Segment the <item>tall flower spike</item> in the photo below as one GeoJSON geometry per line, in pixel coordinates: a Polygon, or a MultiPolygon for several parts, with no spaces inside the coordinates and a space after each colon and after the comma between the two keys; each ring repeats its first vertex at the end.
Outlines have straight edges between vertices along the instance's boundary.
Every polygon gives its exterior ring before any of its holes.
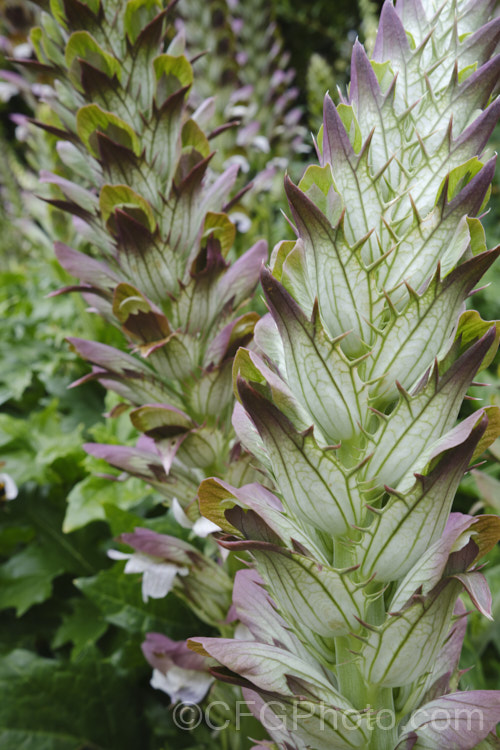
{"type": "MultiPolygon", "coordinates": [[[[58,242],[56,249],[59,262],[81,282],[63,291],[80,291],[92,308],[123,331],[124,351],[96,342],[71,338],[72,347],[93,366],[91,377],[130,402],[132,423],[142,435],[136,448],[117,445],[87,445],[87,451],[152,484],[169,500],[175,498],[193,523],[199,516],[196,495],[200,479],[215,473],[238,482],[240,474],[254,476],[248,458],[231,451],[234,440],[230,422],[233,405],[231,363],[238,347],[251,341],[257,314],[240,310],[257,284],[260,267],[267,256],[266,244],[260,241],[232,264],[229,259],[236,229],[224,211],[239,169],[234,165],[219,175],[207,170],[213,156],[208,138],[199,125],[188,99],[193,80],[193,68],[183,52],[183,40],[168,23],[170,8],[162,9],[162,3],[132,0],[126,3],[67,0],[51,4],[53,16],[42,14],[42,25],[31,36],[44,72],[53,74],[55,94],[49,101],[53,122],[38,124],[57,136],[62,166],[57,173],[45,171],[41,178],[56,191],[49,201],[73,215],[80,242],[90,244],[91,254],[85,254],[58,242]]],[[[216,605],[196,608],[212,624],[225,618],[224,607],[216,598],[216,605]]],[[[228,610],[228,576],[223,574],[221,589],[228,610]]]]}
{"type": "Polygon", "coordinates": [[[209,638],[192,639],[192,649],[221,663],[213,672],[221,679],[241,684],[255,713],[275,717],[265,723],[278,747],[323,750],[335,748],[470,750],[483,741],[500,719],[500,691],[457,692],[457,664],[463,635],[461,593],[467,592],[474,606],[489,618],[492,598],[476,562],[500,540],[499,517],[450,514],[454,495],[466,469],[500,432],[499,408],[483,407],[456,425],[461,403],[477,371],[495,353],[495,325],[464,311],[466,298],[500,252],[487,249],[479,216],[488,198],[495,160],[483,152],[500,113],[500,100],[489,101],[498,81],[500,57],[491,57],[498,42],[500,26],[490,1],[399,0],[395,7],[386,0],[371,62],[358,42],[353,47],[350,92],[337,108],[325,97],[323,125],[317,140],[320,165],[309,166],[298,186],[285,180],[298,240],[279,244],[261,278],[270,313],[256,326],[257,351],[239,350],[234,365],[239,402],[232,419],[241,440],[264,465],[275,492],[254,484],[236,488],[213,478],[200,485],[201,511],[224,530],[220,543],[232,550],[250,550],[256,567],[252,580],[238,577],[233,597],[237,615],[251,632],[246,643],[209,638]]]}
{"type": "Polygon", "coordinates": [[[251,179],[251,187],[231,209],[231,215],[244,232],[252,228],[252,233],[278,240],[285,230],[282,207],[281,173],[286,168],[294,171],[302,161],[304,152],[309,152],[301,108],[297,106],[298,90],[293,84],[295,72],[291,67],[269,5],[262,0],[211,0],[202,3],[198,0],[182,0],[176,7],[179,17],[176,22],[185,34],[191,56],[203,55],[196,63],[196,76],[191,97],[191,104],[198,107],[197,119],[205,117],[209,103],[214,111],[214,124],[219,130],[231,122],[240,124],[219,134],[214,164],[239,164],[241,169],[238,185],[244,191],[251,179]],[[266,200],[265,212],[257,207],[266,200]]]}

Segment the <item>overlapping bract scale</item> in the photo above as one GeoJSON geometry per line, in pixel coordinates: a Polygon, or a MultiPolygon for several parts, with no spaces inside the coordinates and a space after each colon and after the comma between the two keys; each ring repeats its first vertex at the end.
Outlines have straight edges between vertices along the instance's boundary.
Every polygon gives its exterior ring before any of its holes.
{"type": "MultiPolygon", "coordinates": [[[[499,408],[483,406],[456,426],[460,405],[476,373],[496,350],[497,326],[465,311],[466,299],[500,252],[487,249],[479,218],[488,200],[495,162],[484,150],[500,113],[499,100],[491,99],[497,85],[500,58],[495,56],[500,30],[491,2],[398,0],[395,6],[386,0],[372,62],[357,41],[353,48],[350,89],[337,107],[326,96],[323,126],[317,138],[319,165],[310,165],[298,186],[285,182],[297,239],[279,244],[261,278],[270,314],[256,328],[257,351],[237,355],[234,383],[240,400],[232,420],[243,443],[262,461],[275,502],[261,505],[250,486],[245,500],[235,491],[205,483],[199,493],[204,514],[225,520],[223,546],[250,551],[276,613],[306,650],[312,669],[323,668],[334,686],[356,711],[397,707],[405,721],[385,729],[363,726],[367,747],[429,747],[473,749],[500,719],[498,694],[486,691],[481,695],[486,719],[481,730],[476,722],[463,732],[429,730],[426,711],[438,706],[457,719],[457,701],[473,707],[479,699],[474,693],[453,693],[463,629],[452,617],[464,615],[458,597],[465,590],[476,608],[489,617],[491,600],[477,562],[500,538],[497,518],[450,515],[454,495],[466,469],[500,432],[499,408]],[[332,616],[327,597],[343,608],[349,629],[328,631],[332,616]],[[317,593],[322,580],[324,601],[317,593]]],[[[286,692],[284,682],[263,689],[255,645],[246,646],[245,687],[271,704],[286,692]]],[[[319,684],[307,686],[282,667],[297,702],[306,694],[313,705],[338,706],[319,684]]],[[[325,746],[305,720],[294,731],[274,737],[281,748],[293,738],[315,749],[325,746]]],[[[242,675],[241,656],[223,646],[197,641],[228,669],[242,675]]],[[[329,748],[344,747],[340,738],[329,735],[329,748]]]]}

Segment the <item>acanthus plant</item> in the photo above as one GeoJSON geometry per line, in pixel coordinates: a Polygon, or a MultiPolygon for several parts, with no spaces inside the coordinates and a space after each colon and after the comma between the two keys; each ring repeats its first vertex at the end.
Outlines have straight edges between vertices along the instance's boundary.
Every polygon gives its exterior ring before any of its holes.
{"type": "Polygon", "coordinates": [[[263,160],[281,160],[286,165],[293,157],[310,149],[306,142],[306,132],[302,122],[302,110],[297,104],[299,89],[294,85],[295,71],[289,66],[290,55],[286,52],[269,4],[257,0],[241,3],[236,0],[214,0],[201,4],[196,0],[181,0],[176,7],[178,18],[175,25],[184,32],[190,54],[201,59],[196,60],[197,72],[193,87],[192,100],[197,105],[212,99],[211,105],[215,110],[215,119],[218,125],[238,124],[238,128],[228,130],[234,134],[232,141],[218,143],[218,159],[228,156],[230,151],[248,161],[244,168],[254,172],[262,167],[263,160]]]}
{"type": "MultiPolygon", "coordinates": [[[[176,517],[200,537],[208,537],[215,527],[198,514],[197,491],[201,480],[214,473],[238,484],[257,476],[250,456],[242,454],[230,425],[233,406],[232,363],[237,348],[250,341],[258,315],[244,307],[258,281],[259,270],[267,255],[267,244],[261,240],[234,262],[230,261],[236,229],[226,213],[239,168],[234,164],[219,175],[211,168],[211,140],[218,132],[205,134],[200,124],[207,114],[203,103],[193,113],[189,100],[194,71],[184,52],[184,41],[171,24],[172,7],[146,0],[110,2],[67,0],[51,3],[52,15],[41,13],[41,26],[30,35],[39,61],[25,64],[53,80],[53,90],[46,92],[45,103],[50,107],[51,119],[36,123],[57,138],[57,152],[61,160],[57,173],[44,171],[40,177],[55,190],[49,202],[73,215],[76,241],[85,253],[57,242],[56,253],[61,265],[81,282],[58,292],[80,292],[91,308],[124,333],[123,349],[76,338],[69,340],[75,350],[92,365],[92,372],[82,380],[95,379],[127,402],[117,406],[117,413],[131,405],[130,419],[141,435],[136,446],[87,444],[87,452],[152,485],[175,510],[176,517]]],[[[127,556],[126,572],[143,572],[143,597],[162,597],[172,588],[203,621],[228,633],[233,627],[225,623],[231,601],[232,577],[214,542],[189,542],[144,528],[121,538],[135,553],[110,552],[116,560],[127,556]]]]}
{"type": "Polygon", "coordinates": [[[338,748],[466,750],[499,746],[493,730],[500,719],[500,691],[460,691],[458,662],[467,619],[462,594],[485,616],[491,616],[491,597],[478,563],[500,538],[500,518],[451,513],[455,492],[464,474],[500,432],[499,407],[485,406],[456,424],[467,389],[497,351],[496,325],[465,309],[465,301],[500,251],[487,249],[479,217],[487,204],[496,161],[484,152],[500,112],[500,99],[494,98],[500,67],[500,57],[494,55],[499,39],[500,23],[491,0],[402,0],[384,3],[372,61],[358,42],[353,47],[350,91],[337,107],[325,97],[323,126],[316,141],[320,165],[309,166],[298,186],[286,179],[286,189],[298,239],[279,244],[261,278],[269,312],[255,327],[257,349],[239,349],[234,372],[239,401],[232,419],[239,438],[265,468],[274,491],[254,482],[238,489],[215,477],[202,482],[199,494],[202,513],[225,531],[218,541],[226,550],[252,553],[253,569],[237,572],[233,596],[235,613],[248,630],[246,641],[198,637],[190,641],[191,649],[216,661],[211,672],[222,680],[242,686],[250,707],[265,724],[277,749],[324,750],[338,748]]]}
{"type": "Polygon", "coordinates": [[[282,236],[284,229],[282,215],[282,174],[285,169],[295,172],[303,162],[303,155],[311,150],[301,108],[297,104],[299,89],[294,85],[295,71],[290,66],[290,55],[286,52],[270,6],[261,0],[248,0],[242,4],[235,0],[212,0],[202,3],[197,0],[182,0],[176,7],[176,26],[185,36],[189,55],[196,58],[196,74],[190,99],[193,106],[204,104],[205,111],[212,107],[214,124],[226,130],[218,136],[215,163],[226,167],[231,163],[240,165],[239,185],[252,180],[252,190],[242,196],[231,212],[232,220],[237,220],[242,232],[251,229],[256,236],[264,235],[274,242],[282,236]]]}

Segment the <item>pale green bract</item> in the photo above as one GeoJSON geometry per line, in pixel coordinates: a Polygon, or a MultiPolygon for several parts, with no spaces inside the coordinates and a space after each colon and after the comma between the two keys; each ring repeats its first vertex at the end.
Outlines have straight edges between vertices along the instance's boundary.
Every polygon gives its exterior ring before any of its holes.
{"type": "Polygon", "coordinates": [[[270,314],[256,325],[257,350],[240,350],[233,366],[239,401],[232,420],[242,443],[261,461],[275,494],[254,484],[238,489],[212,479],[201,484],[201,511],[226,532],[219,542],[231,551],[249,550],[256,570],[238,574],[233,595],[235,612],[250,632],[245,642],[195,637],[190,647],[222,664],[213,674],[242,685],[250,707],[262,719],[263,707],[282,722],[265,724],[278,749],[315,750],[343,748],[464,750],[497,744],[491,734],[500,718],[500,691],[459,692],[457,668],[466,624],[460,594],[465,591],[481,614],[491,616],[491,595],[476,562],[500,539],[500,518],[451,513],[453,499],[464,472],[500,432],[499,408],[484,406],[456,425],[462,401],[478,370],[495,352],[495,324],[482,322],[474,336],[470,314],[464,314],[466,299],[500,252],[487,249],[479,217],[488,200],[496,159],[484,150],[500,113],[500,99],[494,99],[500,67],[500,57],[494,55],[500,34],[494,1],[474,1],[386,0],[371,61],[358,41],[354,46],[349,93],[336,108],[326,96],[323,125],[317,139],[319,165],[309,166],[298,186],[286,179],[286,189],[298,239],[278,244],[261,279],[270,314]]]}

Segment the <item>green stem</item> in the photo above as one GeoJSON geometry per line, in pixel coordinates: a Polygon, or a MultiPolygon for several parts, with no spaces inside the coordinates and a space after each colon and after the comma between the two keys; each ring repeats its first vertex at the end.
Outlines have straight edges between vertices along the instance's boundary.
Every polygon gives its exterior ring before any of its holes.
{"type": "MultiPolygon", "coordinates": [[[[353,652],[359,650],[359,641],[348,634],[347,636],[339,636],[335,638],[336,670],[339,690],[352,704],[356,708],[361,710],[365,708],[367,699],[366,685],[359,671],[356,658],[353,652]]],[[[356,564],[356,547],[339,539],[334,542],[334,563],[336,568],[349,568],[356,564]]]]}
{"type": "MultiPolygon", "coordinates": [[[[354,652],[359,650],[359,642],[352,636],[342,636],[335,639],[338,687],[340,692],[352,703],[353,707],[359,710],[370,708],[373,712],[369,725],[372,729],[369,750],[383,750],[394,747],[397,737],[397,732],[392,689],[368,684],[360,672],[354,652]],[[377,719],[377,712],[383,712],[377,719]]],[[[342,540],[337,540],[334,545],[335,553],[335,566],[340,569],[357,564],[356,545],[347,546],[342,540]]],[[[377,599],[368,599],[365,614],[367,622],[378,625],[384,622],[386,615],[384,598],[381,594],[377,599]]],[[[374,584],[366,590],[367,595],[376,593],[379,586],[374,584]]]]}
{"type": "MultiPolygon", "coordinates": [[[[372,723],[373,731],[369,746],[370,750],[384,750],[388,747],[392,748],[396,743],[397,733],[393,694],[392,688],[382,687],[371,684],[368,688],[368,703],[374,711],[384,711],[377,717],[376,712],[372,723]]],[[[382,624],[386,617],[386,613],[383,593],[378,598],[372,600],[367,613],[368,619],[371,624],[378,625],[382,624]]]]}

